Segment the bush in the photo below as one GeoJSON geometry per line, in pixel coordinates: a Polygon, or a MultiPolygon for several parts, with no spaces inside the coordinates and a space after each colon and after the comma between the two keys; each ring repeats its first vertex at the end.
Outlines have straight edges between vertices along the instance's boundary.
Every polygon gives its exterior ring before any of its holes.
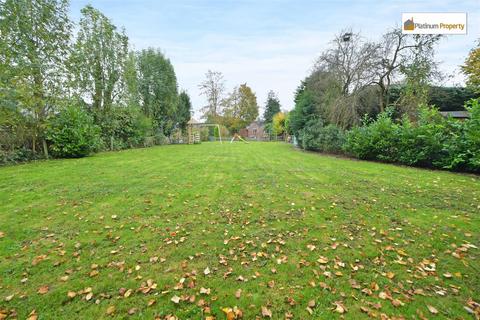
{"type": "Polygon", "coordinates": [[[466,106],[471,118],[462,122],[452,118],[445,118],[435,109],[420,106],[418,120],[414,123],[405,117],[398,123],[394,122],[391,117],[392,111],[380,114],[377,120],[355,128],[347,133],[345,143],[343,147],[344,151],[353,156],[362,159],[394,162],[416,166],[439,168],[452,170],[480,172],[480,104],[478,99],[469,101],[466,106]]]}
{"type": "Polygon", "coordinates": [[[377,120],[370,123],[368,123],[366,119],[363,126],[354,128],[347,133],[343,150],[349,154],[358,158],[368,160],[396,161],[398,154],[398,125],[395,124],[391,118],[391,109],[378,116],[377,120]]]}
{"type": "Polygon", "coordinates": [[[152,136],[152,121],[147,117],[136,107],[124,107],[116,106],[110,113],[102,115],[99,120],[102,131],[102,136],[105,144],[111,149],[116,150],[142,146],[144,146],[147,137],[152,136]]]}
{"type": "Polygon", "coordinates": [[[467,110],[469,111],[470,117],[465,123],[465,137],[467,149],[466,152],[468,155],[468,159],[466,165],[468,169],[473,171],[480,172],[480,99],[471,99],[466,105],[467,110]]]}
{"type": "Polygon", "coordinates": [[[70,106],[65,108],[58,114],[52,118],[49,122],[46,134],[49,145],[49,149],[53,156],[57,157],[74,158],[84,157],[97,150],[100,142],[99,127],[93,124],[93,120],[82,108],[75,106],[70,106]]]}
{"type": "Polygon", "coordinates": [[[318,119],[308,121],[305,127],[300,131],[301,141],[302,147],[307,150],[311,150],[323,152],[333,153],[337,153],[341,152],[345,139],[344,132],[339,128],[331,124],[327,126],[323,127],[323,122],[319,119],[318,119]]]}
{"type": "Polygon", "coordinates": [[[164,131],[158,130],[155,135],[154,137],[154,141],[156,145],[164,145],[168,143],[168,139],[167,138],[163,132],[164,131]]]}
{"type": "Polygon", "coordinates": [[[422,106],[420,108],[417,123],[412,123],[406,116],[402,121],[398,127],[398,153],[396,158],[391,160],[409,165],[428,167],[443,167],[442,163],[447,155],[444,145],[449,141],[450,131],[455,129],[452,126],[450,129],[448,121],[436,110],[422,106]]]}
{"type": "Polygon", "coordinates": [[[40,159],[42,156],[33,152],[33,151],[24,147],[23,147],[11,150],[4,150],[0,149],[0,165],[14,164],[33,160],[40,159]]]}

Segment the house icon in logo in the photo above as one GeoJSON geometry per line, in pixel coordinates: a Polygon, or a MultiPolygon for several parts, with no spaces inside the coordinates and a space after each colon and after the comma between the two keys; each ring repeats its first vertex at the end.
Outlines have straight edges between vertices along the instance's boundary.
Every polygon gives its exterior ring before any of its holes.
{"type": "Polygon", "coordinates": [[[415,26],[414,25],[413,16],[412,18],[405,21],[404,24],[404,30],[410,31],[414,30],[415,26]]]}

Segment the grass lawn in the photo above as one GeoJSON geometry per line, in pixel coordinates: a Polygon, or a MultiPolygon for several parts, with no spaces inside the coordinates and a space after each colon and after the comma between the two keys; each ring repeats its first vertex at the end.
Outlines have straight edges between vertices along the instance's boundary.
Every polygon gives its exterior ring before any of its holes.
{"type": "Polygon", "coordinates": [[[244,319],[270,317],[276,319],[358,319],[384,315],[388,318],[475,319],[469,312],[480,312],[470,299],[480,302],[480,229],[480,177],[343,159],[298,151],[284,143],[204,143],[191,146],[175,145],[100,154],[84,159],[56,160],[0,168],[0,317],[51,319],[155,319],[173,315],[181,319],[227,319],[226,307],[242,311],[244,319]]]}

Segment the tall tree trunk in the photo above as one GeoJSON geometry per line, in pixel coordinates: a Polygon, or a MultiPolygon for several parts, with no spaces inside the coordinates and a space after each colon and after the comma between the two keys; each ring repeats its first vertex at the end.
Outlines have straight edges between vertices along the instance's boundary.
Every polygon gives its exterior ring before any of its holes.
{"type": "Polygon", "coordinates": [[[387,91],[384,84],[383,84],[382,80],[379,84],[380,89],[379,96],[379,104],[380,112],[384,112],[386,104],[386,99],[387,91]]]}
{"type": "Polygon", "coordinates": [[[42,144],[45,158],[48,159],[49,159],[49,156],[47,144],[45,138],[42,138],[42,144]]]}

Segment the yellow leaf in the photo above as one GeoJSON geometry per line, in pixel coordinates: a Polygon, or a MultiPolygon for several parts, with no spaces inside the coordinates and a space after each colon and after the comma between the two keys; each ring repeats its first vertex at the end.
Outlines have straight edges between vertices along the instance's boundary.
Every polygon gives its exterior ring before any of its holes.
{"type": "Polygon", "coordinates": [[[108,307],[106,311],[106,314],[109,315],[113,315],[115,312],[115,306],[112,305],[108,307]]]}

